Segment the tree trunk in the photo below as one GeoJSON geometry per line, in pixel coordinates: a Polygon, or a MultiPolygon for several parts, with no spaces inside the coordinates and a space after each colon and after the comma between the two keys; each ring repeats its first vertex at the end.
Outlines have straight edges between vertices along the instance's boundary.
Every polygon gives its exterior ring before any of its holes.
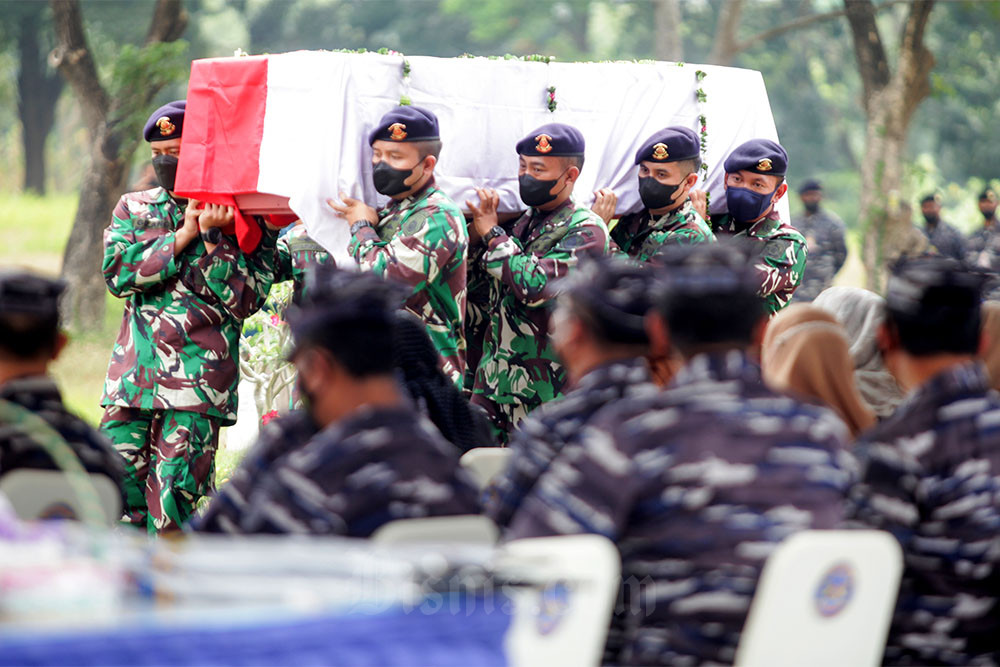
{"type": "Polygon", "coordinates": [[[891,71],[875,18],[876,9],[869,0],[845,0],[845,9],[852,32],[857,62],[863,85],[863,102],[866,115],[866,146],[862,165],[859,219],[864,231],[863,259],[869,290],[884,291],[887,279],[886,268],[901,255],[913,253],[924,241],[920,232],[913,227],[902,190],[903,170],[907,132],[914,112],[930,91],[929,75],[934,63],[933,56],[923,44],[924,31],[934,4],[933,0],[917,0],[911,4],[901,38],[896,71],[891,71]]]}
{"type": "Polygon", "coordinates": [[[680,62],[684,59],[682,41],[680,31],[682,20],[679,0],[654,0],[654,56],[656,60],[680,62]]]}
{"type": "Polygon", "coordinates": [[[19,66],[18,79],[18,112],[22,127],[22,140],[24,152],[24,190],[44,195],[46,189],[45,142],[54,122],[55,106],[62,88],[62,81],[58,75],[49,75],[45,70],[44,60],[41,56],[39,37],[40,20],[44,5],[37,5],[38,9],[25,14],[21,17],[18,33],[19,66]]]}
{"type": "Polygon", "coordinates": [[[712,52],[709,59],[712,64],[724,66],[730,66],[739,50],[738,39],[738,29],[740,24],[743,5],[743,0],[725,0],[717,23],[712,52]]]}
{"type": "MultiPolygon", "coordinates": [[[[117,199],[125,191],[128,162],[139,141],[132,123],[121,121],[130,109],[147,107],[164,83],[153,82],[135,91],[130,99],[111,98],[99,79],[94,61],[87,44],[78,0],[51,0],[57,45],[50,55],[50,61],[70,85],[79,101],[91,134],[89,166],[82,183],[79,201],[70,237],[64,253],[62,273],[68,285],[63,301],[63,311],[66,322],[77,328],[93,329],[102,327],[105,310],[105,286],[101,271],[103,252],[103,230],[108,224],[117,199]]],[[[183,32],[188,18],[180,0],[157,0],[145,44],[177,40],[183,32]]]]}

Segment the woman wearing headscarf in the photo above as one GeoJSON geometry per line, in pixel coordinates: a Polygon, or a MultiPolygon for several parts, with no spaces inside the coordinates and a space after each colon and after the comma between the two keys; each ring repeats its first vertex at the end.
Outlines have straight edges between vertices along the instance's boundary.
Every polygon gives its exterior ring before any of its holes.
{"type": "Polygon", "coordinates": [[[790,394],[812,402],[817,402],[834,410],[846,424],[854,438],[875,423],[874,413],[863,403],[854,382],[852,361],[846,336],[842,327],[832,315],[811,305],[793,304],[777,314],[768,324],[763,343],[761,363],[764,381],[775,390],[790,394]]]}
{"type": "Polygon", "coordinates": [[[837,286],[826,289],[812,302],[813,306],[832,314],[843,327],[846,333],[855,370],[855,382],[864,403],[881,419],[891,415],[904,398],[904,393],[886,367],[877,343],[877,333],[885,319],[885,301],[881,296],[868,290],[852,287],[837,286]]]}

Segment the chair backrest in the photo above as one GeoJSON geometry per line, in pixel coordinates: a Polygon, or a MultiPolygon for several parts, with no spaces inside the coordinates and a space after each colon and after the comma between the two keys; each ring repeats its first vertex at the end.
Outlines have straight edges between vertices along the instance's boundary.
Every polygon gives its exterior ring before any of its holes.
{"type": "Polygon", "coordinates": [[[600,664],[621,580],[621,563],[618,548],[609,540],[599,535],[570,535],[557,537],[531,538],[512,541],[502,546],[493,564],[497,575],[508,580],[530,582],[531,586],[503,586],[502,590],[513,602],[513,618],[505,639],[505,652],[510,664],[549,667],[553,665],[596,665],[600,664]]]}
{"type": "Polygon", "coordinates": [[[461,465],[470,472],[479,484],[480,489],[484,489],[494,477],[504,470],[512,453],[510,449],[498,447],[478,447],[470,450],[463,454],[460,460],[461,465]]]}
{"type": "MultiPolygon", "coordinates": [[[[66,473],[54,470],[30,469],[16,469],[0,477],[0,493],[6,495],[19,518],[23,520],[50,519],[65,519],[80,520],[86,513],[78,495],[68,480],[66,473]]],[[[121,493],[111,479],[104,474],[88,474],[86,478],[96,491],[107,526],[113,525],[122,517],[121,493]]]]}
{"type": "Polygon", "coordinates": [[[395,520],[384,524],[374,531],[370,538],[376,543],[382,545],[437,544],[467,544],[491,546],[496,543],[499,535],[498,527],[491,519],[482,515],[458,515],[450,516],[404,519],[395,520]]]}
{"type": "Polygon", "coordinates": [[[740,639],[735,664],[743,667],[808,665],[812,667],[880,665],[898,591],[902,567],[902,554],[899,544],[888,532],[870,530],[812,530],[794,534],[779,545],[766,562],[740,639]]]}

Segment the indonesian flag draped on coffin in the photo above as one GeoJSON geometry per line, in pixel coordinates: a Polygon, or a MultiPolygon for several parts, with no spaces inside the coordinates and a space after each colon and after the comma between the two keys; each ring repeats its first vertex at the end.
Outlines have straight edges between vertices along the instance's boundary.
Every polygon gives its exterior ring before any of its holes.
{"type": "MultiPolygon", "coordinates": [[[[699,115],[707,117],[707,145],[702,158],[708,165],[708,179],[696,186],[710,190],[713,212],[724,209],[723,160],[738,144],[755,137],[778,139],[760,72],[731,68],[663,63],[550,63],[500,59],[409,57],[410,75],[405,77],[403,56],[303,51],[277,55],[198,60],[192,63],[184,137],[176,188],[179,194],[217,203],[237,203],[245,212],[298,214],[313,237],[341,261],[347,259],[348,226],[324,202],[342,191],[378,207],[387,201],[371,184],[371,150],[365,138],[380,117],[405,97],[437,114],[444,148],[435,171],[438,185],[458,203],[475,198],[474,186],[495,188],[500,192],[502,212],[524,209],[518,197],[516,142],[533,129],[550,121],[578,126],[586,138],[585,165],[575,190],[577,200],[589,204],[594,190],[607,186],[618,193],[620,214],[640,209],[633,156],[642,139],[668,125],[683,125],[700,132],[699,115]],[[547,108],[549,86],[555,87],[556,111],[547,108]],[[706,100],[699,103],[696,90],[703,89],[706,100]]],[[[784,219],[788,219],[787,198],[778,203],[784,219]]]]}

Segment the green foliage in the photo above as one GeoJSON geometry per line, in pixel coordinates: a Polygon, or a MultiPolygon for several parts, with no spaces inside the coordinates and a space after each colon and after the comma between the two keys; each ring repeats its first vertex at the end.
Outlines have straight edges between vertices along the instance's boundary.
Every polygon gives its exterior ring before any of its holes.
{"type": "Polygon", "coordinates": [[[124,125],[123,135],[127,137],[138,136],[150,110],[145,103],[137,104],[129,101],[142,98],[131,92],[142,88],[160,88],[174,81],[184,78],[189,68],[185,55],[188,46],[186,41],[179,40],[172,42],[159,42],[140,47],[130,44],[123,45],[114,63],[109,89],[112,99],[118,100],[119,116],[113,120],[124,125]]]}

